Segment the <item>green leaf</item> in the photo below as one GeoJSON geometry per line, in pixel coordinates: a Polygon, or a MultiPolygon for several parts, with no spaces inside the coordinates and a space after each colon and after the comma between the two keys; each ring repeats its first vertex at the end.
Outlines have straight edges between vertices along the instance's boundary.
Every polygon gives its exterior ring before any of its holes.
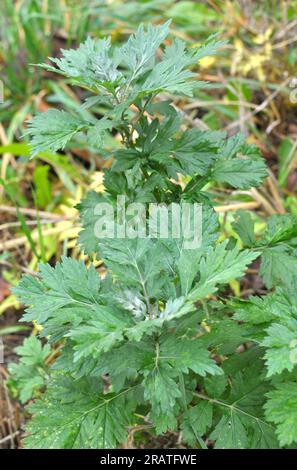
{"type": "Polygon", "coordinates": [[[216,440],[215,448],[237,449],[252,448],[274,448],[278,447],[274,432],[274,428],[268,424],[263,415],[263,404],[265,399],[264,395],[269,389],[269,385],[264,381],[261,373],[263,369],[262,363],[258,361],[235,375],[231,380],[230,392],[228,397],[211,400],[212,403],[222,411],[222,417],[208,438],[216,440]]]}
{"type": "Polygon", "coordinates": [[[284,138],[281,143],[278,149],[279,165],[279,173],[278,180],[281,186],[283,187],[286,185],[289,174],[293,167],[296,157],[296,147],[293,140],[290,138],[284,138]]]}
{"type": "Polygon", "coordinates": [[[50,449],[97,448],[114,448],[120,442],[125,440],[127,433],[126,429],[132,418],[130,413],[125,404],[131,389],[127,389],[118,394],[103,394],[102,385],[99,380],[82,380],[78,381],[62,375],[57,375],[42,398],[29,407],[33,417],[26,430],[29,435],[25,440],[26,448],[36,449],[41,448],[50,449]]]}
{"type": "Polygon", "coordinates": [[[77,49],[62,50],[62,58],[49,58],[57,67],[45,64],[38,64],[42,67],[49,71],[59,73],[73,80],[73,82],[87,88],[91,88],[98,91],[103,89],[109,91],[111,86],[116,84],[121,78],[121,73],[117,70],[117,66],[111,56],[110,50],[111,46],[110,39],[106,38],[101,40],[94,40],[88,37],[85,42],[80,45],[77,49]]]}
{"type": "Polygon", "coordinates": [[[87,137],[89,145],[99,149],[103,147],[105,134],[107,129],[111,129],[112,125],[112,122],[104,118],[102,118],[94,125],[90,127],[87,133],[87,137]]]}
{"type": "Polygon", "coordinates": [[[196,75],[185,68],[197,62],[194,51],[188,52],[185,47],[185,43],[180,40],[174,40],[172,45],[166,47],[164,56],[161,62],[157,63],[148,76],[141,88],[140,93],[141,95],[150,94],[155,94],[163,91],[167,91],[173,93],[179,93],[191,96],[195,87],[207,87],[207,83],[203,82],[188,81],[196,75]]]}
{"type": "Polygon", "coordinates": [[[46,344],[43,348],[40,341],[35,336],[31,336],[25,339],[23,344],[15,349],[20,358],[18,364],[9,364],[9,370],[10,374],[9,383],[12,387],[17,389],[22,403],[26,402],[30,399],[45,385],[48,373],[48,367],[45,363],[46,358],[50,352],[50,347],[46,344]]]}
{"type": "Polygon", "coordinates": [[[137,378],[138,374],[143,372],[143,369],[153,364],[154,356],[154,344],[150,338],[145,338],[136,342],[132,341],[127,341],[119,346],[113,348],[108,352],[97,357],[94,374],[99,375],[108,374],[115,391],[121,390],[125,385],[127,380],[134,380],[137,378]]]}
{"type": "Polygon", "coordinates": [[[160,346],[160,360],[165,360],[174,368],[176,375],[179,371],[188,374],[190,369],[197,374],[204,377],[208,374],[214,375],[223,373],[222,369],[216,365],[216,363],[210,358],[210,354],[203,346],[199,340],[199,338],[195,339],[178,338],[175,334],[170,334],[165,337],[160,346]]]}
{"type": "Polygon", "coordinates": [[[166,364],[157,367],[147,374],[143,382],[144,394],[144,398],[150,402],[152,409],[151,414],[151,418],[156,428],[158,434],[165,432],[169,429],[174,430],[176,426],[176,416],[174,411],[174,407],[177,399],[181,397],[181,392],[177,384],[173,378],[175,372],[166,364]]]}
{"type": "Polygon", "coordinates": [[[235,188],[246,189],[255,186],[259,186],[263,180],[267,176],[266,165],[262,159],[251,159],[244,156],[243,157],[217,161],[214,166],[212,174],[212,179],[217,182],[222,183],[227,183],[235,188]]]}
{"type": "Polygon", "coordinates": [[[40,271],[41,279],[30,276],[24,276],[18,286],[13,291],[25,305],[29,306],[24,317],[24,321],[29,321],[36,320],[39,324],[43,324],[50,318],[58,316],[63,324],[63,311],[66,307],[79,308],[82,317],[88,317],[92,314],[92,309],[99,302],[100,278],[93,265],[88,270],[83,262],[64,257],[62,257],[62,262],[56,264],[55,269],[48,265],[39,265],[40,271]]]}
{"type": "Polygon", "coordinates": [[[292,241],[293,243],[296,236],[297,238],[297,217],[286,214],[284,215],[274,215],[268,218],[267,226],[264,234],[260,244],[265,246],[269,245],[270,247],[279,243],[287,241],[292,241]]]}
{"type": "Polygon", "coordinates": [[[274,300],[268,295],[264,297],[259,297],[253,296],[249,297],[248,301],[239,299],[234,300],[230,304],[235,312],[234,319],[255,325],[268,323],[276,317],[271,310],[271,304],[274,300]]]}
{"type": "Polygon", "coordinates": [[[38,114],[32,119],[34,120],[28,122],[28,128],[25,135],[29,135],[31,138],[30,142],[32,149],[31,157],[34,157],[40,152],[48,151],[55,152],[60,149],[64,149],[66,145],[73,137],[73,136],[87,127],[87,123],[65,111],[60,111],[56,109],[51,109],[46,112],[38,114]]]}
{"type": "Polygon", "coordinates": [[[94,228],[99,216],[95,212],[95,208],[97,204],[110,202],[106,196],[102,194],[99,194],[94,191],[90,191],[81,201],[77,206],[80,214],[80,219],[83,226],[83,230],[79,233],[79,243],[83,246],[84,252],[90,256],[95,252],[96,254],[99,250],[99,239],[95,237],[94,228]]]}
{"type": "Polygon", "coordinates": [[[193,406],[187,410],[184,414],[182,424],[182,436],[184,441],[191,446],[196,445],[200,440],[212,423],[213,413],[213,407],[209,402],[205,401],[200,401],[197,405],[193,406]]]}
{"type": "Polygon", "coordinates": [[[207,254],[201,259],[199,267],[200,275],[200,279],[196,286],[191,290],[188,296],[189,300],[198,300],[216,291],[218,284],[223,284],[228,282],[243,275],[245,269],[254,259],[258,257],[259,253],[246,250],[241,252],[236,248],[230,250],[226,250],[227,242],[223,242],[214,248],[210,248],[207,254]]]}
{"type": "Polygon", "coordinates": [[[94,318],[100,318],[84,325],[80,325],[78,328],[74,328],[66,335],[74,341],[74,361],[78,361],[81,357],[98,356],[101,352],[105,352],[112,348],[115,344],[122,341],[124,330],[129,324],[129,318],[114,309],[99,306],[94,309],[94,318]]]}
{"type": "Polygon", "coordinates": [[[211,34],[205,41],[198,49],[195,53],[195,57],[198,61],[205,57],[212,56],[216,55],[221,47],[227,44],[227,40],[222,40],[218,41],[217,38],[218,34],[211,34]]]}
{"type": "Polygon", "coordinates": [[[206,321],[210,328],[210,332],[208,334],[201,337],[201,341],[203,342],[205,347],[214,349],[216,354],[223,355],[232,354],[238,346],[253,339],[254,328],[251,328],[245,325],[244,326],[225,316],[219,315],[213,315],[213,317],[206,321]]]}
{"type": "Polygon", "coordinates": [[[263,248],[262,259],[260,269],[260,273],[267,287],[270,288],[279,284],[288,286],[293,285],[296,281],[297,256],[296,252],[297,230],[297,223],[296,218],[289,215],[273,215],[268,220],[267,227],[262,238],[257,245],[263,248]]]}
{"type": "Polygon", "coordinates": [[[236,188],[244,189],[253,186],[258,186],[267,175],[265,163],[260,153],[259,149],[255,146],[249,146],[245,144],[244,137],[241,132],[222,142],[220,153],[220,157],[213,166],[211,177],[214,180],[221,183],[227,183],[236,188]]]}
{"type": "Polygon", "coordinates": [[[213,209],[209,208],[207,206],[202,208],[202,237],[201,246],[196,249],[189,249],[181,248],[177,261],[177,268],[179,275],[181,286],[182,295],[187,295],[192,287],[195,278],[199,271],[201,258],[209,246],[216,241],[218,234],[217,235],[218,227],[218,219],[216,214],[213,209]]]}
{"type": "Polygon", "coordinates": [[[249,212],[243,211],[236,211],[236,219],[232,226],[233,230],[238,234],[243,243],[247,247],[251,247],[255,245],[256,241],[254,230],[254,223],[249,212]]]}
{"type": "Polygon", "coordinates": [[[280,244],[274,247],[264,249],[261,258],[261,262],[259,274],[262,276],[265,284],[269,289],[277,285],[283,285],[285,284],[289,286],[293,284],[296,280],[297,261],[297,257],[293,251],[285,245],[280,244]]]}
{"type": "Polygon", "coordinates": [[[49,165],[44,165],[42,166],[38,166],[34,171],[33,178],[36,189],[36,201],[39,207],[44,208],[52,201],[52,191],[51,184],[49,178],[49,172],[50,168],[49,165]]]}
{"type": "Polygon", "coordinates": [[[265,413],[268,420],[276,424],[276,430],[281,446],[285,446],[297,442],[297,429],[296,425],[297,419],[297,386],[296,382],[288,381],[290,382],[279,384],[276,389],[267,393],[268,401],[264,406],[266,411],[265,413]]]}
{"type": "Polygon", "coordinates": [[[140,25],[135,33],[129,37],[128,41],[118,50],[117,55],[121,61],[132,73],[130,81],[137,79],[139,76],[143,75],[146,70],[154,65],[154,61],[157,49],[164,40],[169,35],[169,26],[172,21],[167,21],[165,24],[155,26],[150,23],[145,30],[144,24],[140,25]]]}
{"type": "Polygon", "coordinates": [[[292,371],[297,363],[297,320],[292,318],[287,323],[287,325],[283,325],[278,323],[273,323],[267,330],[267,335],[262,342],[263,346],[267,347],[267,350],[265,354],[266,362],[268,368],[268,372],[267,376],[269,377],[275,374],[279,374],[284,370],[292,371]]]}
{"type": "Polygon", "coordinates": [[[172,286],[170,285],[169,268],[166,261],[168,256],[166,249],[162,243],[155,243],[151,238],[137,238],[133,239],[129,238],[122,239],[118,238],[107,238],[101,240],[100,245],[101,253],[106,265],[112,272],[114,277],[119,280],[122,286],[135,287],[139,293],[140,299],[146,304],[147,310],[147,315],[152,317],[154,313],[151,304],[151,298],[160,296],[162,291],[168,288],[172,293],[172,286]]]}
{"type": "Polygon", "coordinates": [[[248,437],[246,429],[242,420],[242,417],[235,413],[230,413],[230,415],[224,415],[219,422],[210,436],[210,439],[214,439],[216,442],[215,449],[244,449],[248,447],[248,437]]]}

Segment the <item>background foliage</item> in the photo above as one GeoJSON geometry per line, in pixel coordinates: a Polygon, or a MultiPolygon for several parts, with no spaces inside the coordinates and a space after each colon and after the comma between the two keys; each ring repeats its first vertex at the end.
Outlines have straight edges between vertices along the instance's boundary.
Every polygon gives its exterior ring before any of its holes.
{"type": "MultiPolygon", "coordinates": [[[[296,1],[265,1],[261,2],[237,1],[118,1],[14,1],[4,0],[1,18],[0,47],[1,80],[4,84],[4,101],[0,106],[1,175],[0,202],[1,231],[0,252],[1,273],[0,284],[0,334],[4,341],[6,361],[15,360],[14,348],[20,344],[24,336],[31,335],[25,344],[32,354],[24,355],[24,366],[39,370],[30,383],[22,383],[22,368],[14,366],[18,380],[9,382],[11,393],[25,403],[41,387],[47,372],[46,367],[54,361],[58,351],[48,355],[46,348],[40,351],[33,340],[38,327],[28,328],[17,323],[23,310],[10,290],[22,273],[35,273],[38,261],[47,261],[53,264],[65,254],[84,260],[76,243],[79,227],[77,210],[72,208],[89,189],[102,190],[103,169],[110,166],[111,160],[106,158],[111,149],[119,145],[119,133],[106,133],[103,152],[97,153],[91,139],[81,136],[66,146],[64,153],[38,148],[37,159],[28,162],[29,150],[26,134],[28,120],[38,111],[65,109],[78,112],[82,99],[81,91],[65,79],[59,80],[50,72],[27,65],[42,62],[46,56],[56,57],[61,47],[66,49],[77,45],[87,37],[101,38],[110,33],[113,44],[121,44],[141,21],[163,22],[169,18],[173,18],[172,31],[174,36],[185,40],[195,48],[212,32],[219,33],[220,39],[228,39],[228,45],[218,56],[204,59],[197,71],[197,79],[210,81],[215,87],[210,90],[196,90],[192,98],[175,98],[175,104],[189,127],[214,130],[223,129],[232,134],[239,130],[245,134],[249,143],[257,144],[269,166],[269,176],[259,189],[231,189],[217,183],[208,188],[214,198],[221,225],[221,239],[236,235],[234,210],[242,210],[241,224],[246,223],[247,211],[252,211],[254,230],[249,230],[249,239],[242,239],[243,246],[253,245],[254,238],[265,231],[269,216],[297,213],[296,185],[296,160],[297,138],[295,89],[292,79],[296,74],[297,38],[296,1]]],[[[274,259],[280,260],[277,272],[266,269],[265,286],[258,275],[259,265],[254,265],[241,283],[231,280],[228,293],[237,295],[244,301],[249,294],[263,294],[280,277],[288,277],[290,264],[294,267],[291,246],[280,250],[267,242],[266,266],[274,259]]],[[[8,394],[4,380],[10,374],[1,364],[1,405],[0,444],[11,447],[19,445],[24,417],[18,406],[8,394]]],[[[290,326],[281,318],[278,323],[270,325],[266,345],[273,352],[277,330],[291,341],[290,326]]],[[[284,400],[282,387],[272,396],[273,410],[284,400]]],[[[266,238],[275,233],[272,218],[266,231],[266,238]]],[[[293,387],[288,384],[284,397],[294,396],[293,387]]],[[[238,320],[247,319],[246,308],[242,308],[238,320]]],[[[280,372],[286,360],[286,350],[278,367],[280,372]]],[[[95,109],[96,114],[102,115],[103,110],[99,102],[95,109]]],[[[150,434],[146,429],[143,442],[150,442],[150,434]]],[[[94,264],[100,273],[103,269],[99,260],[94,264]]],[[[166,436],[169,442],[177,442],[176,436],[166,436]]],[[[87,108],[85,112],[91,118],[91,112],[87,108]]]]}

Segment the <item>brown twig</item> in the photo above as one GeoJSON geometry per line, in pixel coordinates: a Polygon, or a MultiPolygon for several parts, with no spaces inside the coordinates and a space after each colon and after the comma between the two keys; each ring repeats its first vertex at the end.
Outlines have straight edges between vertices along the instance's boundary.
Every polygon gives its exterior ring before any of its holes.
{"type": "MultiPolygon", "coordinates": [[[[34,220],[32,220],[26,221],[26,225],[30,226],[34,226],[39,224],[44,225],[49,224],[53,224],[67,220],[69,220],[69,218],[61,217],[62,218],[51,220],[47,220],[41,219],[40,221],[34,220]]],[[[0,231],[11,228],[18,227],[22,226],[21,222],[7,222],[7,223],[0,225],[0,231]]]]}
{"type": "Polygon", "coordinates": [[[252,188],[249,192],[249,193],[253,198],[256,201],[261,205],[263,206],[263,207],[269,215],[277,214],[275,209],[270,203],[256,188],[252,188]]]}
{"type": "Polygon", "coordinates": [[[230,204],[225,205],[217,206],[214,207],[215,211],[220,213],[224,213],[232,211],[241,210],[239,209],[251,210],[260,207],[260,202],[256,202],[253,201],[249,202],[245,202],[230,204]]]}
{"type": "MultiPolygon", "coordinates": [[[[19,212],[25,215],[36,218],[38,215],[43,218],[46,219],[51,219],[55,220],[57,219],[61,219],[61,214],[57,214],[44,211],[37,211],[36,209],[22,208],[18,208],[19,212]]],[[[17,209],[14,207],[2,205],[0,205],[0,211],[15,214],[17,215],[17,209]]],[[[67,217],[65,215],[64,220],[67,220],[67,217]]]]}
{"type": "Polygon", "coordinates": [[[285,214],[285,210],[276,184],[275,178],[273,174],[269,168],[268,173],[269,171],[269,176],[267,179],[267,181],[269,188],[274,200],[274,204],[279,214],[285,214]]]}
{"type": "MultiPolygon", "coordinates": [[[[289,77],[281,83],[279,87],[275,90],[260,104],[251,112],[247,113],[244,118],[244,121],[246,121],[265,109],[271,101],[275,100],[274,99],[290,81],[292,77],[289,77]]],[[[240,123],[240,119],[236,121],[231,123],[227,126],[226,125],[226,130],[230,130],[237,127],[240,123]]]]}
{"type": "MultiPolygon", "coordinates": [[[[1,243],[0,244],[0,252],[6,250],[8,250],[14,248],[18,246],[25,245],[28,241],[27,237],[26,236],[22,236],[17,238],[5,241],[1,243]]],[[[62,232],[66,228],[62,227],[54,227],[43,231],[42,234],[43,236],[56,235],[62,232]]],[[[36,232],[32,232],[31,236],[34,241],[38,241],[40,235],[36,232]]]]}

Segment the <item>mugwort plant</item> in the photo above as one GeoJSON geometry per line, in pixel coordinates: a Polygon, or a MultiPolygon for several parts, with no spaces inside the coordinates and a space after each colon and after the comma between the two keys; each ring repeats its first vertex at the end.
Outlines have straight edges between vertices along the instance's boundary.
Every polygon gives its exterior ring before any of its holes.
{"type": "Polygon", "coordinates": [[[34,337],[27,339],[19,351],[21,363],[11,366],[13,381],[21,383],[23,403],[33,398],[29,408],[32,418],[27,425],[25,442],[26,448],[110,448],[122,446],[132,429],[145,429],[157,436],[168,431],[180,431],[182,441],[190,447],[241,448],[292,447],[297,441],[297,313],[296,268],[297,219],[288,215],[271,216],[262,237],[255,234],[253,217],[244,211],[236,215],[231,239],[221,232],[209,183],[247,189],[260,184],[267,175],[265,164],[256,146],[246,144],[241,133],[228,137],[225,132],[187,128],[173,103],[173,96],[191,96],[197,88],[207,88],[209,84],[198,80],[193,69],[203,57],[215,54],[222,43],[212,36],[200,47],[188,47],[180,39],[168,40],[169,22],[156,26],[142,26],[120,47],[113,47],[109,39],[95,40],[88,38],[78,49],[62,50],[62,56],[40,67],[63,76],[86,91],[85,103],[75,112],[51,109],[34,117],[28,125],[33,157],[44,151],[55,152],[66,147],[70,141],[84,135],[93,148],[103,152],[105,135],[109,132],[121,134],[122,144],[112,152],[112,166],[104,172],[104,193],[89,192],[79,205],[82,227],[79,242],[91,261],[94,256],[104,261],[106,275],[101,277],[92,264],[65,257],[54,267],[40,264],[38,277],[24,276],[14,291],[27,307],[22,321],[39,323],[41,340],[34,337]],[[159,236],[158,224],[149,222],[149,204],[164,208],[172,215],[172,205],[195,204],[199,207],[198,242],[188,247],[184,229],[173,237],[174,223],[166,236],[159,236]],[[247,268],[259,257],[260,273],[268,294],[245,299],[232,296],[227,289],[230,282],[243,276],[247,268]],[[114,236],[114,229],[130,224],[134,226],[141,220],[143,229],[153,225],[153,234],[142,236],[114,236]],[[124,199],[120,224],[112,215],[104,219],[102,208],[116,208],[119,197],[124,199]],[[45,359],[58,343],[60,352],[52,367],[45,359]],[[113,220],[113,233],[106,233],[101,226],[113,220]],[[103,115],[91,113],[99,105],[103,115]],[[134,212],[139,203],[143,209],[134,212]]]}

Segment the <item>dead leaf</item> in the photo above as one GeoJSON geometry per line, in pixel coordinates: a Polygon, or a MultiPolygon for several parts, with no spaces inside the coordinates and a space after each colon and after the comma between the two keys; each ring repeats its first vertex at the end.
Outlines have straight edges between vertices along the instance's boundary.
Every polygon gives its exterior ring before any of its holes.
{"type": "Polygon", "coordinates": [[[9,296],[11,292],[10,291],[10,285],[5,281],[1,278],[0,279],[0,301],[2,301],[7,297],[9,296]]]}

